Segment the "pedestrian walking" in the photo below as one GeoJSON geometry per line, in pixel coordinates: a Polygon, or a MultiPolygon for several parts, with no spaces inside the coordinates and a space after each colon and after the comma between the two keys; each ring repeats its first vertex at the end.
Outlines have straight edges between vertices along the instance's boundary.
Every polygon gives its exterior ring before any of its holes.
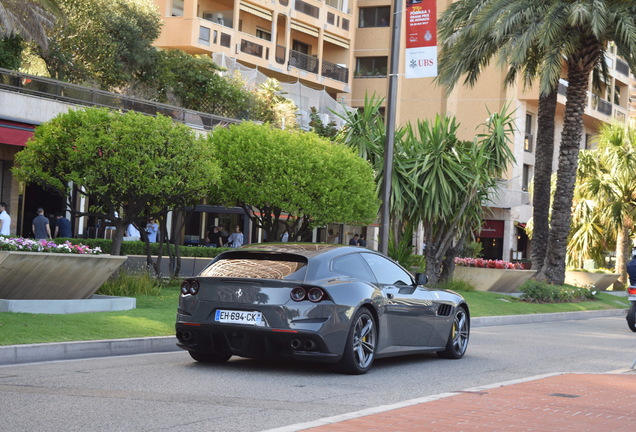
{"type": "Polygon", "coordinates": [[[37,208],[37,216],[33,219],[32,224],[32,229],[34,236],[36,240],[49,239],[52,237],[50,227],[49,219],[44,216],[44,208],[37,208]]]}

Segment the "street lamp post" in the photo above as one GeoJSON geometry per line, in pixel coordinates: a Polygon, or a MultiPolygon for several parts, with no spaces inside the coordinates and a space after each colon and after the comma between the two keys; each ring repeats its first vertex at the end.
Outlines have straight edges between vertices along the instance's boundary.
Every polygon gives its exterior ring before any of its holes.
{"type": "Polygon", "coordinates": [[[386,140],[385,144],[384,161],[384,174],[382,194],[382,205],[380,229],[380,250],[384,255],[388,254],[388,248],[390,232],[390,211],[393,168],[393,162],[396,116],[397,90],[398,80],[400,49],[400,35],[402,8],[403,0],[395,0],[393,8],[392,41],[390,59],[389,84],[387,106],[386,140]]]}

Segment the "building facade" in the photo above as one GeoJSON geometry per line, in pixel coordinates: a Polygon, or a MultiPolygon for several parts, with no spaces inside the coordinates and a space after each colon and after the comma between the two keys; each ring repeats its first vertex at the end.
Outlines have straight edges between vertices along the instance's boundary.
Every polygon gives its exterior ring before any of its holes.
{"type": "MultiPolygon", "coordinates": [[[[307,86],[324,89],[335,99],[353,108],[362,108],[366,96],[382,97],[386,108],[394,0],[276,0],[260,1],[228,0],[215,2],[210,0],[155,0],[166,23],[157,44],[160,48],[180,48],[192,53],[215,54],[219,52],[282,82],[300,81],[307,86]]],[[[475,87],[469,88],[458,84],[449,95],[430,78],[406,79],[404,61],[405,33],[402,29],[396,110],[396,124],[402,125],[438,115],[453,116],[460,123],[459,138],[471,140],[490,112],[500,111],[507,103],[514,111],[517,130],[512,147],[517,163],[509,168],[500,182],[499,192],[489,205],[491,211],[479,236],[486,257],[510,260],[520,260],[529,258],[529,243],[524,228],[532,215],[531,198],[528,192],[535,166],[534,150],[537,127],[539,94],[537,88],[525,88],[521,85],[507,87],[503,85],[506,69],[494,65],[485,70],[475,87]]],[[[624,122],[629,121],[630,89],[630,72],[627,63],[617,57],[614,47],[610,46],[606,60],[611,76],[600,91],[590,89],[584,117],[584,132],[580,148],[589,148],[600,125],[613,120],[624,122]]],[[[566,74],[564,70],[559,90],[555,136],[555,155],[552,166],[555,171],[565,106],[566,74]]],[[[438,14],[442,13],[453,1],[437,0],[436,5],[438,14]]],[[[405,13],[401,15],[401,29],[405,28],[405,13]]]]}

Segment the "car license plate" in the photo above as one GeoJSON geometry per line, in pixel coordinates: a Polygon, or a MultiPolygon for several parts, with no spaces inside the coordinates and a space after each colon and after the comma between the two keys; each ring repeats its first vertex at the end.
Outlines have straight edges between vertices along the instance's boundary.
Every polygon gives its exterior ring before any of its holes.
{"type": "Polygon", "coordinates": [[[217,310],[215,314],[215,321],[222,323],[244,324],[251,325],[257,325],[261,323],[262,317],[262,313],[253,311],[217,310]]]}

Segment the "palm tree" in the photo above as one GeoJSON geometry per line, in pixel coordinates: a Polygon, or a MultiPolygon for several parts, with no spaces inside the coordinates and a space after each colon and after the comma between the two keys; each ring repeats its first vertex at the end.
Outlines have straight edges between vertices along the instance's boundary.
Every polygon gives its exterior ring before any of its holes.
{"type": "MultiPolygon", "coordinates": [[[[490,10],[489,1],[476,0],[454,2],[440,19],[440,38],[442,42],[442,49],[439,61],[439,72],[438,81],[450,92],[459,80],[462,74],[466,74],[464,84],[472,87],[476,84],[478,77],[494,56],[499,54],[499,63],[509,69],[504,84],[509,85],[516,83],[518,73],[522,74],[525,86],[529,86],[537,76],[543,53],[536,43],[532,44],[532,34],[524,31],[522,26],[508,27],[506,33],[495,23],[481,21],[490,10]],[[525,51],[519,50],[520,46],[525,47],[525,51]]],[[[538,129],[535,153],[535,174],[533,182],[533,225],[531,259],[533,269],[540,270],[544,262],[549,232],[550,194],[558,81],[559,76],[553,75],[546,78],[551,81],[542,81],[540,92],[538,114],[538,129]]]]}
{"type": "Polygon", "coordinates": [[[23,39],[34,42],[46,50],[48,46],[47,30],[52,28],[55,22],[56,18],[62,15],[61,10],[56,0],[0,0],[0,35],[6,37],[15,34],[20,35],[23,39]]]}
{"type": "MultiPolygon", "coordinates": [[[[619,124],[614,123],[603,125],[597,138],[598,145],[596,149],[582,152],[580,165],[578,169],[577,192],[582,198],[594,201],[595,205],[587,217],[581,218],[583,222],[600,221],[596,224],[604,227],[605,235],[589,246],[593,250],[606,245],[602,243],[610,239],[616,239],[616,263],[615,272],[620,274],[619,283],[627,285],[626,264],[631,252],[632,246],[630,235],[636,220],[636,177],[633,170],[636,165],[636,129],[619,124]]],[[[591,227],[582,222],[571,239],[584,238],[583,233],[591,227]]],[[[577,244],[570,241],[571,247],[577,244]]]]}
{"type": "MultiPolygon", "coordinates": [[[[583,113],[586,105],[591,73],[596,68],[602,68],[608,43],[613,40],[620,56],[626,59],[634,71],[636,52],[636,3],[619,0],[594,1],[578,0],[465,0],[452,5],[448,11],[451,21],[457,13],[469,17],[466,26],[472,39],[462,37],[462,32],[456,32],[457,43],[464,44],[464,53],[473,53],[473,63],[478,67],[484,67],[480,55],[491,57],[497,46],[503,46],[502,58],[509,60],[514,67],[519,68],[526,64],[539,75],[542,93],[546,95],[555,87],[564,64],[567,71],[567,97],[559,154],[556,191],[553,202],[551,222],[544,264],[536,277],[553,283],[562,284],[565,277],[565,260],[567,240],[570,229],[572,200],[578,162],[579,149],[583,130],[583,113]]],[[[448,38],[448,44],[453,44],[453,30],[443,34],[448,38]]],[[[537,195],[547,196],[536,191],[537,195]]]]}

